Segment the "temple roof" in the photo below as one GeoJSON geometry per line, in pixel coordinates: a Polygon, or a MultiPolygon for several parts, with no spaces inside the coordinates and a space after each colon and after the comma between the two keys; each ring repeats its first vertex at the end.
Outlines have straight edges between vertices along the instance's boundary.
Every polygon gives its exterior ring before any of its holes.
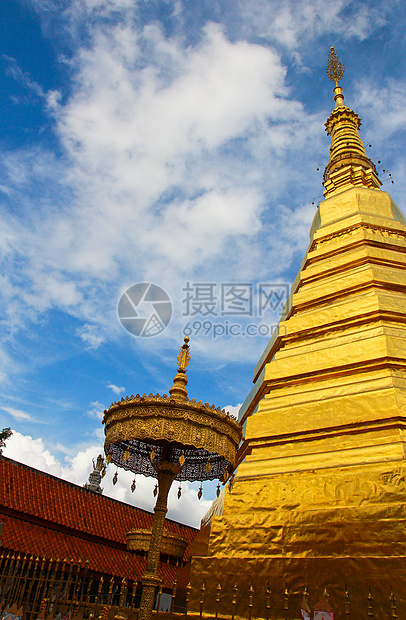
{"type": "MultiPolygon", "coordinates": [[[[4,524],[1,535],[2,547],[41,557],[56,559],[81,560],[83,564],[88,560],[90,569],[103,573],[124,576],[127,561],[127,576],[139,580],[145,568],[145,558],[126,551],[126,534],[131,529],[150,529],[152,524],[152,513],[93,492],[2,456],[0,460],[0,519],[4,524]]],[[[197,533],[197,529],[166,519],[166,528],[168,532],[192,542],[197,533]]],[[[160,571],[168,585],[172,584],[178,568],[172,564],[161,563],[160,571]]]]}

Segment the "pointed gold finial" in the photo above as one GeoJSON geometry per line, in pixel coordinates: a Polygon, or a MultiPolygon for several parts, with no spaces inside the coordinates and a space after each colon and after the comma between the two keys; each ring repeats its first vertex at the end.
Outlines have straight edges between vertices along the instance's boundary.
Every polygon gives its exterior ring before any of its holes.
{"type": "Polygon", "coordinates": [[[328,55],[328,63],[326,72],[328,76],[331,81],[335,82],[337,88],[339,82],[342,78],[345,70],[345,66],[339,61],[337,53],[332,45],[328,55]]]}
{"type": "Polygon", "coordinates": [[[186,375],[186,369],[188,364],[190,360],[189,341],[189,337],[185,335],[184,343],[181,347],[179,352],[177,356],[178,367],[178,371],[174,379],[173,386],[169,390],[171,398],[176,398],[184,400],[187,398],[188,394],[186,387],[188,381],[186,375]]]}
{"type": "Polygon", "coordinates": [[[331,46],[328,58],[327,74],[331,81],[335,82],[334,93],[335,106],[325,125],[327,134],[331,136],[331,145],[329,153],[329,161],[324,173],[324,183],[325,189],[324,194],[326,198],[334,194],[355,186],[371,188],[379,188],[381,184],[374,164],[367,156],[365,148],[358,131],[362,122],[358,115],[345,105],[344,100],[343,90],[338,84],[342,78],[345,70],[344,65],[339,61],[338,56],[333,46],[331,46]]]}
{"type": "Polygon", "coordinates": [[[181,346],[180,351],[177,356],[177,360],[179,369],[179,372],[185,371],[188,364],[190,360],[189,345],[189,337],[185,336],[184,340],[184,344],[181,346]]]}

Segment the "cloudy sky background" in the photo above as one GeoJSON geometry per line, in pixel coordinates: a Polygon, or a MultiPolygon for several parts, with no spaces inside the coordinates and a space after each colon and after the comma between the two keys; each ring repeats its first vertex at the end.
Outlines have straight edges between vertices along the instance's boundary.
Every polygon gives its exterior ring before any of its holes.
{"type": "MultiPolygon", "coordinates": [[[[252,371],[268,340],[268,336],[213,336],[213,324],[275,325],[279,310],[259,314],[255,295],[251,317],[222,316],[219,299],[220,283],[249,283],[256,294],[259,283],[292,283],[308,243],[308,231],[322,193],[321,181],[330,143],[323,125],[333,106],[332,86],[325,73],[328,49],[334,44],[346,69],[342,84],[346,101],[362,118],[361,136],[370,156],[391,172],[394,183],[383,183],[403,211],[406,185],[405,108],[406,5],[400,0],[375,1],[327,0],[2,0],[1,7],[0,246],[1,265],[0,426],[15,429],[4,454],[82,485],[103,445],[102,412],[116,398],[138,392],[167,392],[176,370],[175,357],[187,326],[191,330],[192,360],[188,371],[190,396],[236,411],[251,387],[252,371]],[[123,329],[117,317],[118,298],[130,285],[148,281],[165,288],[173,303],[172,321],[161,334],[148,338],[135,337],[123,329]],[[216,283],[215,315],[186,316],[185,283],[216,283]]],[[[181,501],[171,495],[169,516],[197,526],[215,493],[215,483],[204,485],[204,499],[197,501],[198,484],[183,484],[181,501]]],[[[118,485],[111,486],[112,467],[104,480],[105,493],[151,510],[153,482],[137,477],[137,491],[130,493],[131,475],[120,471],[118,485]]],[[[389,176],[380,169],[382,181],[389,176]]]]}

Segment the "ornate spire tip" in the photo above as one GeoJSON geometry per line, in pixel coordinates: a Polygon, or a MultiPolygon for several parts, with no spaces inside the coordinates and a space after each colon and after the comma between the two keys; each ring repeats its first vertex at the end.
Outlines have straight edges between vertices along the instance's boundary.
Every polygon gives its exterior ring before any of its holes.
{"type": "Polygon", "coordinates": [[[328,55],[328,63],[326,72],[328,76],[331,81],[335,82],[336,86],[338,86],[338,82],[342,79],[345,69],[344,65],[339,61],[337,53],[332,45],[328,55]]]}
{"type": "Polygon", "coordinates": [[[187,366],[190,360],[189,344],[189,337],[185,336],[184,340],[184,344],[181,346],[180,351],[177,356],[178,368],[179,372],[185,372],[187,366]]]}

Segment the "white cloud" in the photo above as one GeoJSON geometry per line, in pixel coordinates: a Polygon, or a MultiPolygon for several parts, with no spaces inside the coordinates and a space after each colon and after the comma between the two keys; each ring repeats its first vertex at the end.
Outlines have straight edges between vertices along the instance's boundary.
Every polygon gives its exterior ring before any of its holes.
{"type": "Polygon", "coordinates": [[[115,393],[113,394],[119,395],[125,391],[125,387],[120,387],[113,384],[108,384],[106,387],[110,389],[115,393]]]}
{"type": "MultiPolygon", "coordinates": [[[[15,201],[24,205],[23,218],[2,215],[2,229],[8,231],[2,244],[8,257],[4,295],[11,311],[8,321],[16,329],[52,308],[67,312],[84,323],[75,333],[89,349],[94,349],[119,332],[116,307],[120,282],[152,280],[179,294],[182,283],[203,265],[213,275],[213,270],[259,277],[257,254],[262,212],[271,197],[276,198],[288,174],[285,164],[316,128],[310,118],[305,131],[301,125],[305,115],[300,103],[290,100],[285,84],[285,68],[274,50],[242,41],[230,42],[217,24],[207,25],[202,41],[185,49],[177,38],[165,38],[157,25],[138,30],[129,24],[112,26],[108,32],[95,26],[91,45],[78,51],[72,62],[78,72],[71,96],[62,100],[52,91],[52,107],[58,133],[68,159],[60,160],[41,150],[4,155],[5,179],[15,201]],[[44,185],[47,193],[38,191],[44,185]]],[[[288,264],[295,241],[295,231],[289,230],[283,249],[288,264]]],[[[268,262],[280,268],[282,260],[268,262]]],[[[279,234],[271,242],[277,247],[279,234]]]]}
{"type": "Polygon", "coordinates": [[[377,139],[385,137],[386,141],[391,134],[406,129],[406,111],[403,104],[406,96],[406,80],[389,79],[383,80],[378,85],[375,80],[369,80],[363,79],[358,82],[354,105],[359,106],[366,110],[369,125],[367,130],[377,139]]]}
{"type": "Polygon", "coordinates": [[[24,435],[14,430],[12,436],[7,440],[5,448],[3,450],[3,455],[30,466],[52,474],[60,477],[63,471],[61,465],[45,446],[41,438],[34,439],[29,435],[24,435]]]}
{"type": "Polygon", "coordinates": [[[1,410],[2,409],[8,413],[16,419],[27,420],[33,421],[33,417],[28,413],[22,410],[7,406],[1,406],[1,410]]]}
{"type": "Polygon", "coordinates": [[[238,415],[240,407],[241,407],[242,403],[238,403],[237,405],[226,405],[224,408],[226,412],[238,419],[238,415]]]}
{"type": "Polygon", "coordinates": [[[100,420],[103,418],[104,411],[105,407],[101,403],[96,400],[96,401],[90,403],[90,408],[87,413],[90,417],[94,417],[100,420]]]}
{"type": "Polygon", "coordinates": [[[327,33],[340,35],[345,39],[355,38],[359,40],[364,40],[374,31],[384,25],[386,16],[382,6],[376,7],[351,0],[285,0],[281,2],[274,2],[267,0],[252,0],[248,2],[238,0],[237,7],[237,14],[241,18],[240,30],[246,34],[255,32],[257,36],[272,41],[276,41],[290,50],[299,49],[307,44],[311,45],[314,39],[327,33]]]}
{"type": "Polygon", "coordinates": [[[104,341],[104,337],[96,332],[100,331],[97,326],[93,325],[86,324],[75,332],[81,339],[89,349],[97,349],[104,341]]]}

